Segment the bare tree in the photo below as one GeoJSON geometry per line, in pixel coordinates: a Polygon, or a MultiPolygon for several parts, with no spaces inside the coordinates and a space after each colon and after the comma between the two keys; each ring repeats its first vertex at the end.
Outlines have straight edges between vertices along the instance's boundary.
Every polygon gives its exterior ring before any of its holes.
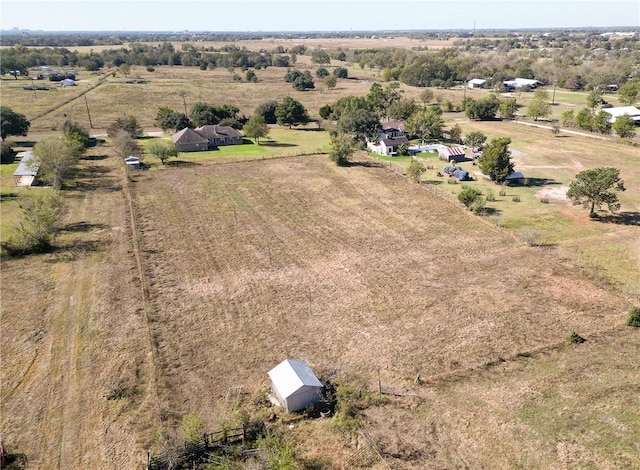
{"type": "Polygon", "coordinates": [[[138,151],[138,146],[136,140],[132,137],[130,133],[125,130],[120,130],[115,133],[111,140],[113,147],[117,155],[124,159],[128,156],[134,154],[138,151]]]}
{"type": "Polygon", "coordinates": [[[48,182],[52,185],[54,189],[59,190],[72,169],[77,162],[84,149],[84,147],[77,141],[70,139],[65,139],[58,137],[50,137],[43,140],[36,144],[33,151],[35,158],[32,164],[38,166],[40,179],[48,182]]]}

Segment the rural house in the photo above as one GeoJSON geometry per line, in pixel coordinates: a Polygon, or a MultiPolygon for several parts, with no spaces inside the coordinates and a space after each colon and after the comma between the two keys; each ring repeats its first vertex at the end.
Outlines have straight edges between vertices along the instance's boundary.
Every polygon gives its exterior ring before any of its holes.
{"type": "Polygon", "coordinates": [[[190,128],[185,128],[170,137],[172,141],[180,152],[187,152],[206,151],[209,147],[209,140],[190,128]]]}
{"type": "Polygon", "coordinates": [[[323,386],[306,362],[296,360],[286,359],[268,372],[272,385],[272,390],[281,404],[287,412],[301,411],[320,401],[323,386]]]}
{"type": "Polygon", "coordinates": [[[29,186],[33,185],[36,179],[39,167],[31,151],[26,152],[21,152],[16,156],[21,157],[20,163],[13,174],[16,186],[29,186]]]}
{"type": "Polygon", "coordinates": [[[186,128],[173,135],[171,139],[180,152],[203,151],[220,146],[229,145],[237,145],[243,143],[243,137],[241,133],[232,127],[228,126],[212,125],[205,125],[194,129],[186,128]]]}
{"type": "Polygon", "coordinates": [[[385,123],[382,130],[379,135],[378,139],[374,141],[367,140],[367,147],[373,152],[381,155],[392,156],[397,154],[398,148],[401,145],[409,146],[409,142],[403,129],[403,123],[398,121],[391,123],[385,123]]]}
{"type": "Polygon", "coordinates": [[[439,159],[449,162],[456,162],[456,163],[464,161],[467,159],[465,153],[464,147],[457,146],[459,147],[445,147],[438,150],[439,155],[439,159]]]}
{"type": "Polygon", "coordinates": [[[228,126],[212,125],[204,125],[193,130],[207,139],[209,143],[209,147],[214,147],[228,145],[238,145],[243,143],[243,137],[241,133],[232,127],[228,126]]]}

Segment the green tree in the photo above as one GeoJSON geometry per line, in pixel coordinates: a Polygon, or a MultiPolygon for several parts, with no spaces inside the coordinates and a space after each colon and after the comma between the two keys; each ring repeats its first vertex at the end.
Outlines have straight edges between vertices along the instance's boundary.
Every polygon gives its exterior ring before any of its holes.
{"type": "Polygon", "coordinates": [[[617,92],[620,103],[627,105],[631,105],[637,100],[640,93],[640,79],[636,78],[620,86],[617,92]]]}
{"type": "Polygon", "coordinates": [[[78,123],[68,120],[62,124],[63,137],[65,140],[74,141],[76,142],[84,148],[87,148],[91,142],[91,138],[88,131],[78,123]]]}
{"type": "Polygon", "coordinates": [[[12,146],[12,142],[4,140],[1,145],[0,163],[5,164],[10,164],[14,162],[16,153],[12,146]]]}
{"type": "Polygon", "coordinates": [[[25,115],[15,112],[10,108],[6,106],[0,106],[0,134],[3,140],[9,135],[22,136],[26,136],[30,126],[30,122],[27,120],[25,115]]]}
{"type": "Polygon", "coordinates": [[[121,118],[117,118],[112,124],[108,126],[107,131],[107,135],[111,137],[115,136],[119,131],[123,130],[129,133],[132,138],[139,138],[142,134],[142,129],[138,123],[137,119],[133,115],[128,115],[121,118]]]}
{"type": "Polygon", "coordinates": [[[477,99],[479,100],[469,100],[465,108],[465,113],[468,118],[474,120],[487,120],[494,119],[500,104],[499,99],[494,95],[489,95],[488,97],[477,99]]]}
{"type": "Polygon", "coordinates": [[[373,111],[377,113],[380,118],[387,118],[389,107],[396,101],[400,100],[401,96],[399,91],[400,85],[398,82],[394,82],[390,83],[384,87],[380,84],[376,82],[371,87],[367,97],[370,107],[373,111]]]}
{"type": "Polygon", "coordinates": [[[480,199],[481,195],[481,191],[474,187],[470,186],[464,186],[460,192],[457,197],[459,201],[465,205],[465,207],[470,208],[480,199]]]}
{"type": "Polygon", "coordinates": [[[322,79],[330,75],[327,69],[323,67],[319,67],[316,71],[315,73],[318,78],[322,79]]]}
{"type": "Polygon", "coordinates": [[[146,149],[149,154],[153,155],[160,160],[164,166],[168,160],[172,158],[178,158],[179,152],[177,148],[173,142],[163,139],[154,139],[147,142],[146,149]]]}
{"type": "Polygon", "coordinates": [[[575,114],[573,110],[571,109],[572,110],[567,110],[562,113],[561,116],[561,121],[563,126],[566,127],[573,127],[576,125],[575,118],[575,114]]]}
{"type": "Polygon", "coordinates": [[[549,94],[544,90],[536,90],[534,93],[534,97],[529,103],[527,109],[527,114],[531,117],[536,121],[541,118],[547,118],[551,113],[551,106],[548,101],[549,99],[549,94]]]}
{"type": "Polygon", "coordinates": [[[501,183],[505,181],[507,176],[513,172],[514,165],[510,157],[511,152],[508,147],[512,140],[507,137],[501,137],[495,138],[485,147],[482,154],[478,160],[478,164],[481,171],[485,174],[490,176],[492,180],[501,183]]]}
{"type": "Polygon", "coordinates": [[[336,67],[333,71],[333,75],[337,78],[341,78],[345,79],[348,78],[348,69],[343,67],[336,67]]]}
{"type": "Polygon", "coordinates": [[[635,134],[635,123],[633,119],[627,114],[622,115],[617,117],[615,121],[612,125],[613,130],[622,138],[632,138],[635,134]]]}
{"type": "Polygon", "coordinates": [[[295,125],[306,124],[310,120],[306,109],[300,102],[289,96],[286,96],[277,106],[275,112],[278,125],[286,125],[290,128],[295,125]]]}
{"type": "Polygon", "coordinates": [[[341,133],[339,132],[331,138],[330,145],[329,159],[337,165],[340,166],[346,166],[349,162],[355,148],[355,144],[352,135],[341,133]]]}
{"type": "Polygon", "coordinates": [[[475,150],[484,144],[487,138],[486,135],[479,131],[472,131],[467,133],[464,139],[464,144],[471,148],[475,150]]]}
{"type": "Polygon", "coordinates": [[[432,102],[434,98],[434,93],[431,89],[425,88],[420,94],[420,99],[422,102],[424,107],[426,108],[426,106],[432,102]]]}
{"type": "Polygon", "coordinates": [[[417,160],[412,159],[406,170],[407,175],[413,182],[419,183],[422,175],[426,170],[423,164],[417,160]]]}
{"type": "Polygon", "coordinates": [[[328,75],[323,78],[323,82],[326,88],[328,89],[332,89],[336,87],[337,83],[337,78],[334,76],[328,75]]]}
{"type": "Polygon", "coordinates": [[[266,124],[276,124],[277,120],[275,112],[278,105],[278,102],[275,100],[269,100],[264,102],[263,102],[256,107],[254,114],[261,115],[263,118],[266,124]]]}
{"type": "Polygon", "coordinates": [[[292,86],[295,90],[300,91],[305,91],[309,89],[315,89],[315,84],[313,80],[309,71],[305,71],[302,75],[299,76],[293,81],[292,86]]]}
{"type": "Polygon", "coordinates": [[[402,98],[390,104],[388,111],[388,118],[396,120],[405,120],[409,118],[412,114],[416,112],[418,108],[413,99],[406,98],[402,98]]]}
{"type": "Polygon", "coordinates": [[[449,130],[450,140],[456,143],[460,143],[461,142],[462,130],[461,126],[457,123],[449,130]]]}
{"type": "Polygon", "coordinates": [[[314,49],[311,54],[311,59],[312,63],[319,64],[330,64],[331,60],[330,56],[329,55],[326,51],[319,49],[314,49]]]}
{"type": "Polygon", "coordinates": [[[269,134],[269,128],[265,122],[264,118],[259,114],[253,114],[249,119],[243,128],[244,134],[251,138],[254,138],[258,146],[260,142],[259,139],[265,137],[269,134]]]}
{"type": "Polygon", "coordinates": [[[22,215],[21,219],[15,228],[4,248],[11,253],[24,254],[46,251],[51,248],[54,237],[59,228],[59,222],[63,212],[63,199],[57,191],[38,191],[23,199],[19,205],[22,215]]]}
{"type": "Polygon", "coordinates": [[[581,204],[586,207],[590,207],[590,216],[594,215],[596,207],[599,209],[605,203],[611,212],[619,209],[620,205],[616,191],[625,191],[624,181],[620,177],[620,170],[612,167],[600,167],[592,169],[584,170],[576,175],[576,180],[571,182],[567,195],[575,205],[581,204]]]}
{"type": "Polygon", "coordinates": [[[118,71],[126,78],[127,76],[130,72],[130,67],[128,64],[124,63],[123,63],[118,67],[118,71]]]}
{"type": "Polygon", "coordinates": [[[50,137],[42,140],[35,145],[33,151],[34,157],[33,164],[38,166],[38,174],[40,179],[50,183],[55,190],[59,190],[77,162],[84,149],[77,141],[69,140],[59,137],[50,137]]]}
{"type": "Polygon", "coordinates": [[[405,123],[405,129],[410,136],[416,136],[422,140],[439,139],[442,135],[442,129],[444,125],[444,121],[442,118],[442,111],[440,107],[436,105],[433,105],[425,110],[423,109],[414,113],[405,123]]]}
{"type": "Polygon", "coordinates": [[[356,109],[356,110],[344,113],[340,117],[337,122],[337,128],[340,133],[349,134],[358,139],[363,140],[367,139],[372,140],[377,138],[381,129],[378,117],[375,113],[366,109],[356,109]]]}
{"type": "Polygon", "coordinates": [[[592,109],[594,109],[601,104],[602,104],[602,91],[598,88],[593,88],[587,95],[587,106],[592,109]]]}
{"type": "Polygon", "coordinates": [[[583,108],[576,114],[575,119],[576,126],[582,129],[590,131],[593,130],[593,116],[591,112],[588,108],[583,108]]]}
{"type": "Polygon", "coordinates": [[[611,116],[610,114],[602,110],[599,111],[592,116],[592,124],[593,130],[597,131],[604,134],[609,134],[611,131],[611,124],[610,120],[611,116]]]}
{"type": "Polygon", "coordinates": [[[247,70],[245,74],[245,79],[247,82],[256,83],[258,82],[258,78],[254,70],[247,70]]]}
{"type": "Polygon", "coordinates": [[[500,117],[508,119],[512,119],[515,115],[515,111],[519,109],[520,107],[515,98],[508,98],[506,99],[499,99],[499,103],[498,110],[500,117]]]}

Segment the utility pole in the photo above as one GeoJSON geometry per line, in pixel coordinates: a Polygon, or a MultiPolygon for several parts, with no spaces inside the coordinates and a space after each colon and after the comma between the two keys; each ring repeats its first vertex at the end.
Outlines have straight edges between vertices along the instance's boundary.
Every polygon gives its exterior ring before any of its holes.
{"type": "Polygon", "coordinates": [[[556,82],[554,81],[553,95],[552,100],[552,105],[555,105],[555,98],[556,86],[556,82]]]}
{"type": "Polygon", "coordinates": [[[183,92],[180,92],[181,97],[183,98],[184,112],[185,115],[188,116],[187,112],[186,99],[186,92],[182,91],[183,92]]]}
{"type": "Polygon", "coordinates": [[[86,96],[86,92],[83,96],[84,96],[85,103],[87,111],[90,127],[90,129],[93,129],[92,121],[91,118],[88,103],[86,96]]]}

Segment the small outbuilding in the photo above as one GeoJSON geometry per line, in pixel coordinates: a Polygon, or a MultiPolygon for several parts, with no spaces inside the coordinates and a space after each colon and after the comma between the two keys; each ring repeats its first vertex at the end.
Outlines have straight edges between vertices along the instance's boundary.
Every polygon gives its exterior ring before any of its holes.
{"type": "Polygon", "coordinates": [[[484,88],[487,81],[488,80],[483,79],[475,78],[470,80],[469,80],[467,84],[469,89],[484,88]]]}
{"type": "Polygon", "coordinates": [[[39,170],[39,166],[31,151],[23,152],[16,155],[22,159],[13,174],[16,186],[30,186],[34,184],[39,170]]]}
{"type": "Polygon", "coordinates": [[[438,150],[439,154],[439,159],[449,162],[454,162],[459,163],[467,160],[465,153],[465,149],[459,146],[457,147],[445,147],[438,150]]]}
{"type": "Polygon", "coordinates": [[[614,123],[618,117],[626,114],[634,121],[635,125],[640,125],[640,110],[634,106],[626,106],[622,107],[605,108],[602,110],[611,115],[608,122],[614,123]]]}
{"type": "Polygon", "coordinates": [[[505,183],[509,185],[518,185],[523,183],[525,178],[523,173],[519,172],[512,172],[512,173],[508,175],[505,179],[505,183]]]}
{"type": "Polygon", "coordinates": [[[322,384],[305,361],[286,359],[268,372],[272,385],[272,390],[280,403],[284,407],[287,412],[294,412],[303,410],[320,401],[322,394],[322,384]]]}
{"type": "Polygon", "coordinates": [[[141,163],[139,157],[131,155],[124,159],[124,161],[127,166],[127,168],[134,169],[141,169],[141,163]]]}
{"type": "Polygon", "coordinates": [[[62,87],[76,86],[76,82],[73,79],[67,78],[60,82],[62,87]]]}

